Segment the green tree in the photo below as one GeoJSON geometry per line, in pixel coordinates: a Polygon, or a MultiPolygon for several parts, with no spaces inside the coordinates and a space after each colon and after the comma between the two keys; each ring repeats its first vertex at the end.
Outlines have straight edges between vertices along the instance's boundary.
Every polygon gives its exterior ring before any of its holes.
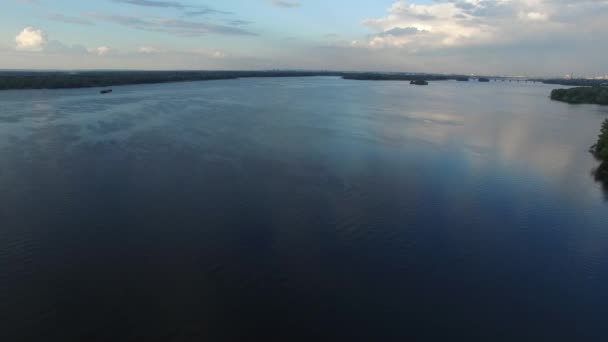
{"type": "Polygon", "coordinates": [[[605,162],[608,162],[608,118],[602,125],[599,137],[598,136],[598,141],[594,148],[594,153],[597,158],[605,162]]]}

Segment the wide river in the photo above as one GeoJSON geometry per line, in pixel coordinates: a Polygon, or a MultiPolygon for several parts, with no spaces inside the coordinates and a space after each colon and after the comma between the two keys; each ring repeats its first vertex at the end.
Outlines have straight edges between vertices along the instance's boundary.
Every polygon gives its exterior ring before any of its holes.
{"type": "Polygon", "coordinates": [[[99,95],[99,89],[0,91],[0,341],[172,341],[294,341],[608,341],[608,196],[592,175],[597,163],[588,152],[608,114],[608,108],[590,105],[569,105],[548,99],[552,86],[520,83],[434,82],[428,87],[412,87],[406,82],[367,82],[318,77],[251,79],[116,87],[111,95],[99,95]]]}

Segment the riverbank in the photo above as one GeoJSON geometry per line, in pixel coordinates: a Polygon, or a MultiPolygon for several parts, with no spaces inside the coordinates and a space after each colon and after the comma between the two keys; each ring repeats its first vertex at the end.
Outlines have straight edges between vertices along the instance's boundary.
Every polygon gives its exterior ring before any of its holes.
{"type": "Polygon", "coordinates": [[[109,71],[55,72],[45,71],[41,72],[27,71],[10,71],[0,72],[0,90],[45,89],[56,89],[102,87],[127,85],[165,83],[232,79],[262,77],[315,77],[324,76],[341,77],[348,80],[406,81],[428,81],[461,80],[465,76],[457,75],[444,75],[397,73],[338,72],[326,71],[290,71],[271,70],[267,71],[109,71]]]}
{"type": "Polygon", "coordinates": [[[551,92],[551,99],[553,100],[565,102],[572,104],[591,104],[608,105],[608,87],[598,87],[581,87],[566,89],[556,89],[551,92]]]}
{"type": "Polygon", "coordinates": [[[599,86],[607,82],[607,80],[601,79],[538,79],[536,80],[545,84],[558,85],[577,87],[590,87],[599,86]]]}
{"type": "Polygon", "coordinates": [[[598,138],[598,142],[592,147],[592,152],[596,158],[605,162],[608,162],[608,119],[606,119],[603,124],[598,138]]]}
{"type": "Polygon", "coordinates": [[[323,76],[343,76],[345,73],[317,71],[313,72],[305,71],[88,71],[84,72],[0,72],[0,90],[35,89],[55,89],[101,87],[142,84],[167,83],[196,81],[219,80],[259,77],[300,77],[323,76]]]}
{"type": "Polygon", "coordinates": [[[599,137],[597,142],[591,149],[591,151],[594,155],[601,163],[598,167],[594,172],[595,179],[603,184],[604,189],[608,190],[608,119],[606,119],[602,125],[599,137]]]}

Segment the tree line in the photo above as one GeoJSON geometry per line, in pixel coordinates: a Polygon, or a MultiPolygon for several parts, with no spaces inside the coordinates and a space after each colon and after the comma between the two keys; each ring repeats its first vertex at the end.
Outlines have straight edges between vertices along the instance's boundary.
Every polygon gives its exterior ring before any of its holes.
{"type": "Polygon", "coordinates": [[[551,99],[574,104],[593,104],[608,105],[608,87],[603,87],[597,86],[595,87],[581,87],[566,89],[556,89],[551,92],[551,99]]]}

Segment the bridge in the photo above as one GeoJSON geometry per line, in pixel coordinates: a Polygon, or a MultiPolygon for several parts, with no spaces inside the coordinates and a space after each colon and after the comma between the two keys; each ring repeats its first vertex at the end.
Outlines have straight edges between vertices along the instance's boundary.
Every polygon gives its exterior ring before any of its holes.
{"type": "Polygon", "coordinates": [[[487,78],[494,82],[505,82],[530,83],[538,83],[542,82],[541,80],[532,78],[525,76],[494,76],[492,77],[485,77],[487,78]]]}

